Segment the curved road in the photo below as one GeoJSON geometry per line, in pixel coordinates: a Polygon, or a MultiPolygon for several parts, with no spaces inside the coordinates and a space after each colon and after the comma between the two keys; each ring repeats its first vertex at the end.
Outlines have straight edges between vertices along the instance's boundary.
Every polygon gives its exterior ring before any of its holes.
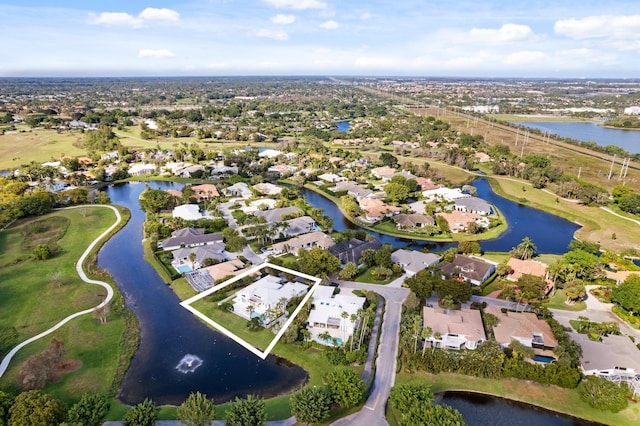
{"type": "Polygon", "coordinates": [[[116,218],[116,222],[105,231],[90,244],[81,256],[76,264],[76,270],[81,279],[87,283],[100,285],[106,289],[107,295],[102,303],[93,308],[74,313],[65,318],[47,330],[22,342],[12,349],[4,358],[0,364],[0,378],[4,375],[12,359],[19,350],[30,343],[48,335],[57,330],[74,318],[93,312],[93,311],[106,305],[110,302],[114,294],[113,288],[108,284],[102,281],[94,280],[88,278],[82,267],[84,262],[94,247],[106,236],[119,225],[122,219],[120,213],[115,207],[107,205],[83,205],[81,206],[68,207],[71,209],[75,208],[98,207],[109,208],[114,211],[116,218]]]}

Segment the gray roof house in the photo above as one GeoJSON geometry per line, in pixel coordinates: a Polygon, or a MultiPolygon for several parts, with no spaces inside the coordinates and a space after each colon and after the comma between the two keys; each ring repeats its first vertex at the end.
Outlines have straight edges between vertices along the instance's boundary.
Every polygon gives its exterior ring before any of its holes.
{"type": "Polygon", "coordinates": [[[194,269],[198,269],[204,266],[205,259],[209,258],[221,262],[228,260],[224,253],[225,247],[224,243],[214,243],[209,245],[186,248],[182,248],[172,251],[173,259],[172,264],[175,266],[186,264],[190,265],[194,269]],[[196,254],[193,263],[190,258],[191,253],[196,254]]]}
{"type": "Polygon", "coordinates": [[[231,197],[250,198],[253,194],[251,190],[246,183],[242,182],[237,183],[232,185],[223,190],[225,194],[231,197]]]}
{"type": "Polygon", "coordinates": [[[348,195],[350,195],[354,197],[358,200],[369,197],[373,194],[373,191],[367,189],[360,186],[355,182],[351,181],[344,181],[340,182],[337,182],[335,186],[329,189],[334,192],[339,192],[346,191],[348,195]]]}
{"type": "Polygon", "coordinates": [[[461,277],[468,281],[473,285],[480,285],[494,273],[496,269],[496,264],[475,257],[460,255],[457,254],[453,262],[444,262],[439,268],[443,275],[443,277],[448,279],[457,274],[461,277]]]}
{"type": "Polygon", "coordinates": [[[291,219],[286,221],[288,228],[283,232],[286,237],[290,237],[298,235],[307,233],[315,230],[315,221],[311,217],[307,216],[303,216],[297,218],[291,219]]]}
{"type": "Polygon", "coordinates": [[[171,237],[160,243],[163,250],[172,250],[184,247],[191,247],[207,245],[217,243],[223,244],[223,237],[221,233],[215,233],[205,234],[204,228],[193,228],[189,227],[174,231],[171,237]]]}
{"type": "Polygon", "coordinates": [[[343,241],[329,248],[329,252],[335,256],[340,260],[341,264],[345,264],[351,262],[359,264],[363,251],[369,249],[377,250],[382,247],[382,244],[376,239],[364,241],[356,239],[352,239],[347,241],[343,241]]]}
{"type": "Polygon", "coordinates": [[[396,223],[397,229],[406,229],[423,228],[427,226],[434,226],[435,222],[434,218],[428,215],[415,213],[413,214],[400,214],[396,215],[393,219],[396,223]]]}
{"type": "Polygon", "coordinates": [[[582,346],[581,366],[585,375],[596,375],[609,380],[613,380],[614,376],[627,374],[640,375],[640,352],[632,341],[626,336],[611,335],[602,337],[602,342],[594,341],[590,340],[586,334],[571,333],[571,338],[582,346]]]}
{"type": "Polygon", "coordinates": [[[462,198],[455,200],[455,209],[464,212],[469,212],[478,214],[483,215],[490,215],[492,212],[492,208],[490,204],[486,201],[482,199],[475,197],[470,197],[468,198],[462,198]]]}
{"type": "Polygon", "coordinates": [[[257,211],[253,213],[256,216],[261,216],[265,218],[268,224],[283,221],[282,217],[292,214],[296,214],[303,213],[303,210],[298,207],[294,206],[292,207],[277,208],[268,210],[261,211],[257,211]]]}
{"type": "Polygon", "coordinates": [[[425,269],[438,263],[440,259],[440,256],[430,253],[425,253],[402,249],[394,251],[391,255],[391,260],[395,263],[400,264],[408,275],[412,276],[421,270],[425,269]]]}

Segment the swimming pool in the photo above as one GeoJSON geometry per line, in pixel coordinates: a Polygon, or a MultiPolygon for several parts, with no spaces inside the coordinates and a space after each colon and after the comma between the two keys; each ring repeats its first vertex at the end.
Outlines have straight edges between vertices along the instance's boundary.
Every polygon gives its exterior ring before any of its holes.
{"type": "Polygon", "coordinates": [[[177,271],[181,273],[185,273],[192,272],[193,270],[190,266],[186,264],[181,264],[183,265],[176,266],[177,271]]]}
{"type": "Polygon", "coordinates": [[[555,363],[556,361],[556,359],[552,357],[548,356],[538,355],[534,355],[533,360],[534,361],[544,363],[555,363]]]}

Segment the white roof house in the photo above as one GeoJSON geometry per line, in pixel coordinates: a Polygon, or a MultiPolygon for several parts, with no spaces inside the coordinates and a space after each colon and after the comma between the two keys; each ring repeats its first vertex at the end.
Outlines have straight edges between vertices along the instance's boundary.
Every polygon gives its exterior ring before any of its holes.
{"type": "Polygon", "coordinates": [[[286,282],[282,278],[270,275],[267,275],[254,283],[240,290],[236,295],[234,302],[234,313],[246,319],[257,316],[263,317],[262,320],[265,324],[267,321],[265,317],[267,310],[276,308],[282,302],[286,303],[293,298],[303,296],[308,290],[308,286],[304,284],[296,282],[286,282]]]}
{"type": "Polygon", "coordinates": [[[271,149],[267,149],[259,153],[259,157],[264,158],[274,158],[282,154],[282,151],[271,149]]]}
{"type": "Polygon", "coordinates": [[[362,297],[341,294],[333,295],[334,288],[327,286],[318,286],[313,295],[313,309],[309,312],[308,325],[313,339],[323,344],[330,344],[332,343],[321,339],[317,336],[326,332],[336,339],[340,342],[346,342],[356,329],[359,319],[352,320],[352,315],[357,315],[359,310],[363,308],[366,299],[362,297]],[[343,313],[346,313],[346,318],[343,317],[343,313]]]}
{"type": "Polygon", "coordinates": [[[325,173],[318,176],[318,179],[328,182],[333,183],[343,181],[347,181],[347,179],[346,178],[333,173],[325,173]]]}
{"type": "Polygon", "coordinates": [[[199,206],[195,204],[184,204],[186,205],[181,205],[174,208],[172,213],[173,217],[177,217],[186,220],[196,220],[201,219],[205,217],[200,211],[199,206]]]}
{"type": "Polygon", "coordinates": [[[253,193],[245,182],[239,182],[230,186],[223,190],[225,194],[231,197],[238,197],[244,199],[252,197],[253,193]]]}
{"type": "Polygon", "coordinates": [[[400,249],[391,254],[391,260],[395,263],[400,264],[409,276],[413,276],[418,272],[438,263],[440,259],[440,256],[430,253],[424,253],[416,251],[400,249]]]}
{"type": "Polygon", "coordinates": [[[269,195],[276,195],[283,191],[283,187],[278,186],[271,183],[265,182],[267,183],[260,183],[253,186],[254,189],[258,192],[262,194],[269,195]]]}
{"type": "Polygon", "coordinates": [[[444,187],[423,191],[423,196],[429,200],[440,199],[451,202],[461,198],[467,198],[471,196],[467,194],[464,194],[460,188],[449,188],[444,187]]]}
{"type": "Polygon", "coordinates": [[[153,164],[137,163],[130,167],[128,171],[129,175],[134,176],[139,176],[152,174],[157,170],[157,166],[153,164]]]}

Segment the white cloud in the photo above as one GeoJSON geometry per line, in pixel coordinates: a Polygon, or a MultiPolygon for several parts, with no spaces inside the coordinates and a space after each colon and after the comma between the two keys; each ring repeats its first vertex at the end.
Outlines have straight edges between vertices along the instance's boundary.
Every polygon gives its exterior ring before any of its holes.
{"type": "Polygon", "coordinates": [[[324,22],[319,26],[325,29],[336,29],[339,27],[339,23],[333,20],[329,20],[324,22]]]}
{"type": "Polygon", "coordinates": [[[527,25],[511,24],[505,24],[499,29],[489,29],[473,28],[468,34],[477,41],[499,43],[521,42],[526,41],[533,40],[535,36],[531,28],[527,25]]]}
{"type": "Polygon", "coordinates": [[[169,50],[165,49],[156,49],[158,50],[150,49],[141,49],[138,53],[138,57],[140,57],[165,58],[174,57],[175,55],[174,53],[169,50]]]}
{"type": "Polygon", "coordinates": [[[278,30],[264,29],[260,29],[253,32],[253,35],[257,37],[269,38],[282,41],[290,39],[288,35],[285,31],[277,29],[278,30]]]}
{"type": "Polygon", "coordinates": [[[372,68],[389,68],[394,66],[395,62],[392,58],[386,57],[358,57],[355,61],[355,65],[359,67],[372,68]]]}
{"type": "Polygon", "coordinates": [[[602,15],[598,16],[591,16],[580,19],[557,20],[553,28],[556,34],[564,35],[575,40],[580,40],[594,38],[602,38],[625,39],[637,40],[640,36],[640,15],[619,16],[609,15],[602,15]]]}
{"type": "Polygon", "coordinates": [[[547,56],[544,52],[538,51],[520,51],[508,55],[504,60],[504,63],[515,66],[528,65],[540,65],[542,61],[546,60],[547,56]]]}
{"type": "Polygon", "coordinates": [[[136,17],[124,12],[101,12],[98,16],[90,15],[90,19],[89,21],[91,24],[102,25],[109,27],[116,26],[138,28],[143,27],[145,22],[152,21],[161,21],[174,22],[179,21],[180,17],[179,13],[173,10],[164,8],[160,9],[156,8],[146,8],[136,17]]]}
{"type": "Polygon", "coordinates": [[[91,16],[90,23],[98,25],[102,25],[110,27],[113,26],[125,26],[137,28],[142,26],[142,20],[131,15],[127,13],[121,12],[104,12],[97,16],[91,16]]]}
{"type": "Polygon", "coordinates": [[[284,25],[286,25],[294,23],[296,19],[297,18],[293,15],[278,14],[270,18],[271,22],[275,24],[284,25]]]}
{"type": "Polygon", "coordinates": [[[276,8],[287,9],[305,10],[308,9],[327,9],[327,3],[321,0],[263,0],[267,3],[276,8]]]}
{"type": "Polygon", "coordinates": [[[372,15],[370,12],[362,12],[360,15],[360,19],[362,20],[366,20],[371,19],[372,15]]]}
{"type": "Polygon", "coordinates": [[[181,18],[178,12],[174,10],[165,8],[146,8],[139,14],[139,18],[146,20],[178,21],[181,18]]]}

